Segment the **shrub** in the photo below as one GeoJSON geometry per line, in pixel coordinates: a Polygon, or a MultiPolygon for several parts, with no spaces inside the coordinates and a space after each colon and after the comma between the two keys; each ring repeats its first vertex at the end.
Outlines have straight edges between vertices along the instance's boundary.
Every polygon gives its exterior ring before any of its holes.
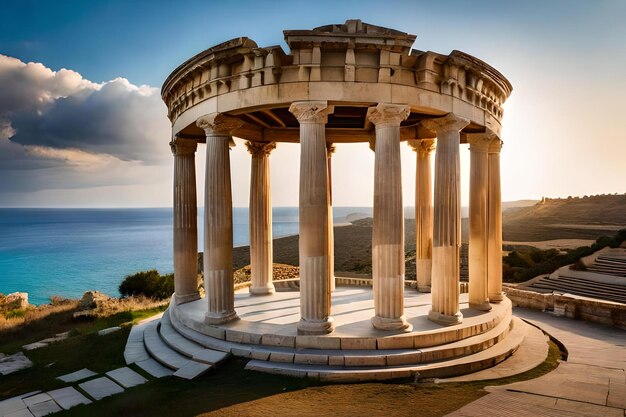
{"type": "Polygon", "coordinates": [[[125,277],[119,287],[119,292],[123,297],[136,296],[143,296],[154,299],[160,300],[168,298],[174,293],[174,279],[173,274],[164,275],[160,275],[157,270],[150,270],[148,271],[142,271],[125,277]]]}

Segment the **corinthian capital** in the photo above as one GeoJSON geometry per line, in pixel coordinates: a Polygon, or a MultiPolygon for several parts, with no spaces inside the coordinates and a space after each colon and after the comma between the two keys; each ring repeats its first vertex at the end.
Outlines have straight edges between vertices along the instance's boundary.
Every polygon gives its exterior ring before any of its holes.
{"type": "Polygon", "coordinates": [[[383,103],[379,103],[377,106],[368,110],[367,118],[377,127],[385,125],[398,125],[410,115],[410,107],[407,105],[403,105],[383,103]]]}
{"type": "Polygon", "coordinates": [[[297,119],[299,123],[315,123],[326,124],[327,122],[328,114],[332,114],[334,110],[334,106],[329,106],[327,101],[306,101],[304,102],[295,102],[291,104],[289,110],[297,119]]]}
{"type": "Polygon", "coordinates": [[[230,136],[232,131],[241,127],[244,123],[243,121],[237,118],[218,113],[215,114],[203,116],[196,120],[196,125],[204,130],[207,135],[219,135],[230,136]]]}
{"type": "Polygon", "coordinates": [[[254,156],[258,156],[269,155],[276,147],[276,142],[258,142],[246,141],[245,144],[247,149],[250,154],[254,156]]]}
{"type": "Polygon", "coordinates": [[[489,153],[500,153],[501,149],[503,145],[503,141],[500,138],[496,137],[491,141],[489,148],[489,153]]]}
{"type": "Polygon", "coordinates": [[[192,154],[196,152],[197,146],[197,141],[194,139],[175,137],[170,143],[169,142],[173,155],[179,155],[192,154]]]}
{"type": "Polygon", "coordinates": [[[493,141],[497,139],[497,135],[493,132],[487,129],[484,133],[470,133],[466,135],[467,141],[469,143],[471,151],[484,152],[488,152],[493,141]]]}
{"type": "Polygon", "coordinates": [[[413,140],[409,140],[408,145],[416,152],[421,156],[426,156],[436,148],[436,139],[417,139],[413,140]]]}
{"type": "Polygon", "coordinates": [[[422,120],[421,123],[423,127],[429,130],[439,132],[455,131],[459,131],[469,124],[469,120],[458,116],[450,112],[448,115],[442,117],[422,120]]]}

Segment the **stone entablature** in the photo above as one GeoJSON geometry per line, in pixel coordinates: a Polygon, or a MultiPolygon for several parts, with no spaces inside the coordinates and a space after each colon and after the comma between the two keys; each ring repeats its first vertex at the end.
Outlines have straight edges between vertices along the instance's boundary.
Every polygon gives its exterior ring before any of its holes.
{"type": "MultiPolygon", "coordinates": [[[[330,105],[340,102],[367,107],[380,102],[408,104],[413,112],[433,116],[439,116],[452,112],[468,119],[479,130],[484,126],[499,134],[502,115],[502,105],[511,92],[512,86],[498,71],[475,57],[456,50],[447,55],[410,49],[416,36],[398,31],[364,23],[359,20],[348,20],[345,24],[324,26],[311,30],[284,30],[285,39],[291,51],[287,55],[280,46],[260,47],[252,40],[244,37],[231,40],[208,49],[185,62],[168,77],[162,89],[162,96],[168,108],[168,115],[174,126],[174,134],[178,133],[194,123],[198,116],[215,112],[241,114],[262,109],[287,108],[293,101],[328,100],[330,105]],[[318,83],[313,89],[309,83],[318,83]]],[[[236,134],[249,140],[268,141],[271,135],[275,141],[293,141],[290,134],[276,135],[280,132],[264,132],[268,127],[288,128],[283,115],[268,111],[266,122],[257,119],[254,127],[243,128],[236,134]]],[[[359,136],[346,132],[351,141],[367,141],[373,134],[359,136]]],[[[403,139],[415,139],[415,132],[403,134],[403,139]]],[[[416,125],[419,120],[409,118],[405,124],[416,125]]],[[[341,141],[328,132],[332,141],[341,141]]]]}

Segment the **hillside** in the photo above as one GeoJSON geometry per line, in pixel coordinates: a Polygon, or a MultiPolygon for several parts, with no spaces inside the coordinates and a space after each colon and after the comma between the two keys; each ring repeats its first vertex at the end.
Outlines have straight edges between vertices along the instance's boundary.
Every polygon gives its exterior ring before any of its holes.
{"type": "Polygon", "coordinates": [[[561,199],[546,199],[529,207],[516,207],[503,211],[503,240],[508,241],[535,241],[557,239],[594,239],[603,235],[611,235],[621,228],[626,228],[626,194],[618,195],[603,195],[584,197],[573,197],[561,199]]]}

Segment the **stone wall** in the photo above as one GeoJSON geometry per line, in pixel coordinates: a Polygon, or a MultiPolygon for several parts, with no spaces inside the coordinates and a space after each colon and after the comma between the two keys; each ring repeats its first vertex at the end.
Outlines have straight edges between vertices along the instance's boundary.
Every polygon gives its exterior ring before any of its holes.
{"type": "Polygon", "coordinates": [[[622,329],[626,329],[626,304],[616,303],[598,300],[593,300],[565,294],[556,294],[550,293],[544,294],[531,291],[527,291],[505,286],[504,290],[514,306],[543,311],[552,311],[554,315],[590,321],[614,326],[622,329]]]}

